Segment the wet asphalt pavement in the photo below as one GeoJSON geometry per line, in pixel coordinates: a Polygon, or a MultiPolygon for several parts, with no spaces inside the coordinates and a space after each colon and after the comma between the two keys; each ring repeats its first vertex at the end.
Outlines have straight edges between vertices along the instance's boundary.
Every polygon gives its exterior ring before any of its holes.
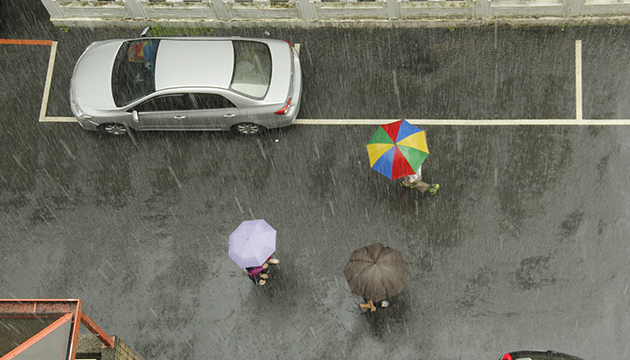
{"type": "MultiPolygon", "coordinates": [[[[426,126],[431,154],[422,169],[426,179],[443,186],[433,198],[401,187],[370,169],[364,145],[376,128],[368,126],[294,126],[248,139],[225,133],[137,133],[135,139],[103,137],[72,124],[39,124],[38,118],[50,47],[0,45],[0,205],[0,298],[79,298],[85,302],[85,311],[101,328],[127,342],[143,359],[358,359],[497,359],[506,352],[523,349],[553,349],[591,359],[626,359],[630,348],[629,200],[630,130],[626,127],[582,126],[426,126]],[[402,251],[412,273],[401,294],[391,299],[391,308],[362,316],[356,306],[361,299],[350,293],[342,272],[352,250],[378,241],[402,251]],[[227,255],[228,236],[243,220],[263,218],[277,230],[279,266],[272,269],[269,285],[256,288],[227,255]]],[[[253,28],[215,29],[215,34],[285,38],[300,45],[305,84],[301,118],[545,119],[575,117],[575,39],[583,42],[584,119],[629,119],[628,27],[520,28],[490,26],[481,28],[433,29],[343,29],[253,28]]],[[[75,60],[92,40],[136,36],[134,29],[71,29],[66,33],[52,27],[37,0],[1,2],[0,38],[45,39],[59,42],[47,115],[71,117],[66,89],[75,60]]]]}

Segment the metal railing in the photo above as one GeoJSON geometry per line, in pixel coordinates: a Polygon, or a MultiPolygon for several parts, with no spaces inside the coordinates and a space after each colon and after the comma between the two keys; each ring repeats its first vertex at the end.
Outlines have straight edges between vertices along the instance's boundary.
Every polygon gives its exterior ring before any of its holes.
{"type": "Polygon", "coordinates": [[[526,20],[534,24],[544,24],[551,19],[566,23],[587,20],[622,20],[630,14],[630,0],[41,0],[51,15],[51,21],[56,24],[73,25],[83,24],[92,26],[114,22],[130,23],[134,24],[153,21],[182,22],[200,22],[251,21],[283,21],[296,23],[323,23],[333,21],[388,21],[399,23],[418,21],[441,22],[447,21],[470,22],[485,22],[495,20],[526,20]]]}

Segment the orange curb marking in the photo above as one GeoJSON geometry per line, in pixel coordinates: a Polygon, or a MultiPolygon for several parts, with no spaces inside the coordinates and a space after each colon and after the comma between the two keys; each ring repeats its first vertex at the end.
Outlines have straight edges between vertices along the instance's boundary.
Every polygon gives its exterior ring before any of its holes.
{"type": "Polygon", "coordinates": [[[52,40],[30,40],[8,39],[0,39],[0,44],[5,44],[26,45],[46,45],[51,46],[53,42],[52,40]]]}

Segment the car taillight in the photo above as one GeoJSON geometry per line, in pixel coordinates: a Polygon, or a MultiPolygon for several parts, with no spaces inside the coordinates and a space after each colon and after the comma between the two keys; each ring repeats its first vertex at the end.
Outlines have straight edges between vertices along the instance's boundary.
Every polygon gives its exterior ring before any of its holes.
{"type": "Polygon", "coordinates": [[[290,103],[291,103],[292,98],[289,98],[285,106],[281,109],[275,112],[275,114],[280,115],[284,115],[288,111],[290,103]]]}
{"type": "Polygon", "coordinates": [[[512,360],[512,356],[508,353],[506,354],[502,357],[502,360],[512,360]]]}
{"type": "Polygon", "coordinates": [[[294,58],[293,48],[292,44],[288,41],[286,40],[282,40],[284,41],[288,44],[291,52],[292,58],[294,58]]]}

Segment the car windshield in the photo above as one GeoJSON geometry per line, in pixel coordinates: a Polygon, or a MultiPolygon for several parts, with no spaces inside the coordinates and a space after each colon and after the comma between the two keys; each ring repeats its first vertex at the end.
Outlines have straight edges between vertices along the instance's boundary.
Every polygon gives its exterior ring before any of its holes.
{"type": "Polygon", "coordinates": [[[121,107],[127,105],[132,102],[155,91],[155,63],[156,55],[160,40],[152,39],[138,39],[124,42],[121,46],[114,62],[112,76],[112,93],[116,106],[121,107]]]}
{"type": "Polygon", "coordinates": [[[271,79],[271,56],[269,48],[266,44],[260,42],[236,40],[232,42],[234,50],[234,70],[230,87],[234,91],[241,93],[250,97],[262,99],[267,94],[271,79]]]}

